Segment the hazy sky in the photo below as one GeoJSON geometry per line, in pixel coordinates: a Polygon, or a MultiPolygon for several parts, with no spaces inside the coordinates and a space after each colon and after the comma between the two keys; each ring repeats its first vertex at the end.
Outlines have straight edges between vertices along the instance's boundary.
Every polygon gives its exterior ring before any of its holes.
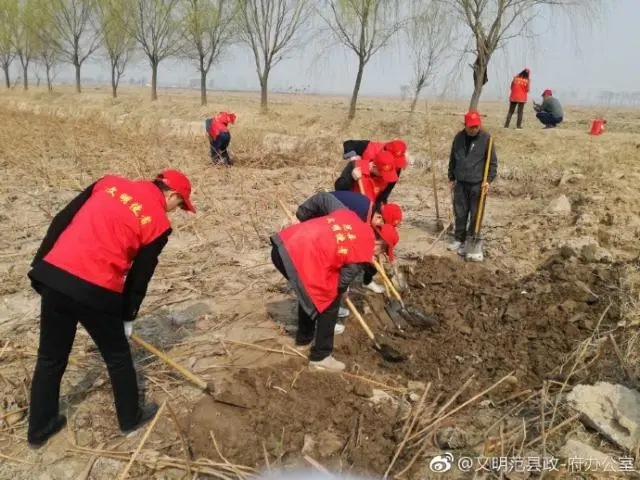
{"type": "MultiPolygon", "coordinates": [[[[515,39],[493,59],[489,71],[489,82],[485,87],[483,98],[503,98],[508,95],[509,79],[524,67],[532,69],[532,94],[537,97],[544,88],[551,88],[568,99],[572,91],[579,95],[580,100],[594,99],[600,90],[633,91],[640,90],[640,65],[637,60],[640,49],[640,0],[600,0],[607,5],[606,16],[589,28],[572,29],[564,16],[557,19],[541,18],[535,27],[538,37],[534,39],[515,39]]],[[[301,88],[308,85],[310,92],[348,94],[352,90],[357,66],[355,54],[339,45],[328,47],[326,40],[317,40],[300,52],[296,52],[276,66],[270,77],[270,87],[274,89],[301,88]]],[[[410,83],[412,72],[409,50],[400,40],[375,56],[366,67],[361,92],[366,95],[399,95],[402,85],[410,83]]],[[[212,68],[212,75],[216,88],[258,89],[258,82],[251,54],[246,48],[235,48],[228,52],[224,61],[212,68]]],[[[186,61],[166,60],[159,65],[159,84],[184,83],[198,76],[197,70],[186,61]]],[[[471,57],[464,62],[462,79],[459,86],[449,89],[449,96],[467,96],[471,88],[471,57]]],[[[140,59],[128,68],[123,83],[130,78],[151,78],[145,59],[140,59]]],[[[107,69],[95,60],[83,68],[83,77],[108,77],[107,69]]],[[[63,64],[59,69],[58,80],[73,80],[73,68],[63,64]]],[[[464,48],[466,36],[455,45],[460,50],[464,48]]],[[[433,93],[441,92],[441,85],[433,88],[433,93]]]]}

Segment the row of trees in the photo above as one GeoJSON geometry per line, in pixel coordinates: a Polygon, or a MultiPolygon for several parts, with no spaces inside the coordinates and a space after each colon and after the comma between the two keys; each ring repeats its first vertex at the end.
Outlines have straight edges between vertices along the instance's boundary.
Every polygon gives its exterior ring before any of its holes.
{"type": "Polygon", "coordinates": [[[45,70],[48,88],[52,89],[52,71],[59,62],[75,66],[76,90],[81,93],[81,68],[88,58],[99,55],[109,61],[113,96],[117,96],[118,84],[135,51],[145,55],[151,69],[151,99],[157,99],[158,65],[169,57],[188,58],[200,72],[202,105],[207,103],[207,75],[231,45],[242,44],[252,51],[261,91],[261,108],[267,111],[269,77],[274,68],[297,49],[319,39],[324,34],[353,53],[358,66],[349,111],[349,118],[355,118],[357,101],[366,66],[375,54],[392,44],[401,44],[410,49],[413,69],[412,111],[421,93],[453,57],[458,68],[469,55],[473,55],[474,89],[470,107],[477,107],[488,65],[494,53],[513,38],[531,33],[535,20],[545,10],[571,9],[591,13],[599,0],[417,0],[0,0],[0,64],[5,74],[6,86],[10,86],[10,66],[15,60],[21,65],[24,88],[29,88],[28,71],[30,64],[37,62],[45,70]]]}

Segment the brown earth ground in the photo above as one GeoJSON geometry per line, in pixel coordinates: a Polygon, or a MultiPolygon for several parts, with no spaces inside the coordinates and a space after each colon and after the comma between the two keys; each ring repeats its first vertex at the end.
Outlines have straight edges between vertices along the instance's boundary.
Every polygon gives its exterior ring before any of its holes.
{"type": "Polygon", "coordinates": [[[640,234],[639,198],[640,112],[633,110],[608,111],[607,133],[596,139],[585,134],[595,110],[568,108],[566,125],[542,132],[529,114],[525,131],[501,129],[505,105],[483,104],[486,128],[494,134],[500,158],[499,179],[491,189],[485,218],[486,262],[470,265],[445,249],[446,236],[438,232],[430,169],[436,168],[440,217],[448,224],[450,207],[444,174],[451,140],[459,127],[465,104],[436,103],[411,116],[400,101],[363,98],[356,121],[344,124],[345,98],[273,95],[271,113],[259,116],[257,96],[249,94],[212,94],[209,108],[199,107],[196,93],[166,92],[152,105],[143,90],[125,90],[113,101],[106,90],[88,90],[80,95],[34,89],[28,92],[10,91],[1,94],[0,164],[5,178],[0,189],[1,212],[0,409],[0,479],[116,479],[143,441],[129,474],[133,478],[243,478],[268,468],[303,466],[407,478],[434,478],[427,461],[445,449],[472,455],[554,455],[570,434],[614,455],[621,454],[574,419],[563,398],[575,383],[607,380],[635,387],[638,374],[638,241],[640,234]],[[148,398],[167,405],[147,439],[142,431],[122,438],[115,423],[110,386],[103,363],[86,333],[80,328],[62,387],[62,408],[70,419],[68,428],[38,452],[27,449],[25,411],[38,342],[38,298],[26,282],[27,267],[53,215],[81,189],[106,172],[147,178],[168,165],[185,170],[193,180],[197,216],[175,215],[173,236],[163,253],[135,331],[214,386],[216,402],[148,352],[133,346],[137,367],[148,398]],[[406,210],[400,231],[399,262],[410,284],[405,301],[437,319],[437,326],[412,325],[400,333],[383,311],[384,298],[354,290],[353,298],[380,339],[409,357],[402,364],[383,361],[353,318],[348,318],[346,332],[336,339],[336,356],[348,364],[346,375],[309,372],[305,359],[291,349],[296,303],[269,261],[268,236],[285,224],[277,197],[292,207],[314,192],[329,187],[342,166],[341,143],[344,138],[406,138],[412,163],[391,197],[406,210]],[[208,112],[231,109],[238,115],[230,147],[237,165],[230,169],[210,167],[201,125],[208,112]],[[571,211],[555,211],[549,205],[563,194],[570,201],[571,211]]]}

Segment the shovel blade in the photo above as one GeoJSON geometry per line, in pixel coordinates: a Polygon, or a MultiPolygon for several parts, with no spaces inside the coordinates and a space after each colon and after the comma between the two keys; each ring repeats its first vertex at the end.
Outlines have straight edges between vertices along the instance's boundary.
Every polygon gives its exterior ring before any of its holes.
{"type": "Polygon", "coordinates": [[[397,363],[406,361],[407,357],[389,345],[387,344],[380,344],[376,342],[375,347],[382,357],[387,361],[397,363]]]}
{"type": "Polygon", "coordinates": [[[430,315],[427,315],[418,309],[411,306],[409,306],[400,312],[403,317],[413,326],[418,327],[434,327],[439,325],[438,320],[434,317],[430,315]]]}
{"type": "Polygon", "coordinates": [[[406,321],[403,317],[401,313],[403,309],[401,304],[396,300],[386,302],[385,306],[385,310],[392,321],[398,328],[402,330],[406,328],[408,325],[406,321]]]}

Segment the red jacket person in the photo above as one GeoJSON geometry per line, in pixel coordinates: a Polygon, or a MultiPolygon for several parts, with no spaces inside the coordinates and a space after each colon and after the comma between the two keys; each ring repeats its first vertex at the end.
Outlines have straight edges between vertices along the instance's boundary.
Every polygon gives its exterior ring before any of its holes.
{"type": "Polygon", "coordinates": [[[332,357],[335,326],[341,297],[345,295],[349,286],[360,272],[360,265],[371,263],[374,255],[387,246],[381,237],[377,238],[371,226],[361,220],[353,211],[343,208],[329,214],[291,225],[271,237],[272,248],[271,257],[274,265],[290,283],[298,299],[298,331],[296,337],[296,346],[301,347],[311,344],[315,340],[310,352],[311,367],[336,371],[344,370],[345,365],[332,357]]]}
{"type": "Polygon", "coordinates": [[[229,166],[233,164],[228,152],[228,147],[230,143],[231,137],[228,126],[235,123],[236,117],[235,113],[226,112],[222,112],[206,123],[209,137],[211,159],[213,164],[221,164],[229,166]]]}
{"type": "Polygon", "coordinates": [[[360,158],[353,161],[349,161],[341,173],[340,177],[336,180],[334,186],[336,191],[350,191],[362,193],[378,206],[383,203],[381,195],[391,183],[397,182],[398,176],[395,166],[395,158],[391,153],[385,150],[381,150],[370,160],[364,158],[360,158]],[[360,182],[364,191],[360,192],[360,182]]]}
{"type": "Polygon", "coordinates": [[[118,421],[121,430],[126,433],[137,429],[153,417],[158,407],[152,403],[140,407],[137,382],[127,337],[131,332],[131,323],[136,317],[158,262],[158,257],[166,244],[172,230],[167,214],[177,208],[196,212],[190,201],[191,185],[186,175],[174,170],[165,170],[153,181],[134,181],[113,175],[103,177],[88,187],[55,216],[34,258],[29,276],[34,287],[41,297],[40,340],[36,365],[32,382],[28,434],[28,443],[33,448],[39,447],[66,425],[66,418],[58,412],[60,384],[73,343],[78,321],[82,324],[97,345],[107,366],[113,390],[118,421]]]}

